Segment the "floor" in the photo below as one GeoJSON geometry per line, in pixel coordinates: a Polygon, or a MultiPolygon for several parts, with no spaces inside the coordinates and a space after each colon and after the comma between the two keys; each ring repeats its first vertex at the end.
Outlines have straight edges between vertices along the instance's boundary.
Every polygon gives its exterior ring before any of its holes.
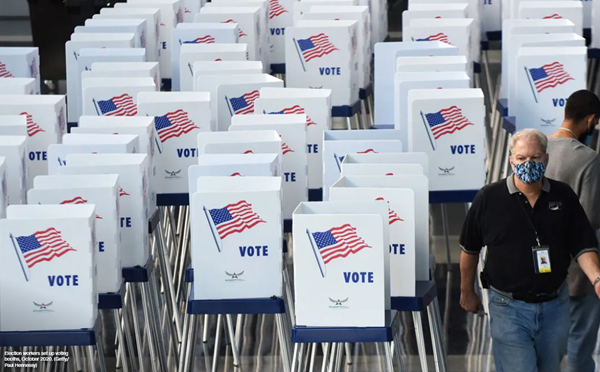
{"type": "MultiPolygon", "coordinates": [[[[460,289],[459,256],[458,236],[465,213],[465,204],[448,205],[449,243],[449,250],[446,249],[446,241],[443,230],[441,209],[439,205],[431,205],[431,247],[435,260],[435,279],[437,283],[445,344],[448,356],[448,372],[474,372],[495,371],[490,351],[491,346],[488,320],[488,316],[467,314],[459,306],[460,289]]],[[[273,316],[247,316],[244,320],[241,350],[241,367],[237,370],[262,372],[283,370],[279,357],[273,316]]],[[[25,45],[32,45],[31,29],[28,18],[28,11],[25,0],[0,0],[0,46],[25,45]]],[[[360,372],[373,372],[382,370],[382,351],[373,345],[361,344],[353,346],[353,363],[344,365],[341,370],[360,372]]],[[[407,315],[402,317],[402,349],[405,372],[422,371],[418,356],[411,315],[407,315]]],[[[198,346],[196,350],[194,371],[211,371],[208,355],[213,356],[215,322],[212,318],[208,343],[202,344],[200,333],[195,336],[198,346]]],[[[103,314],[105,329],[103,342],[109,372],[115,371],[114,324],[109,314],[103,314]]],[[[389,14],[390,34],[393,40],[401,40],[401,25],[397,20],[401,19],[401,13],[406,7],[406,0],[397,0],[389,2],[389,14]]],[[[233,371],[232,361],[228,346],[221,348],[218,371],[233,371]]],[[[496,51],[489,51],[491,81],[496,81],[499,71],[500,52],[496,51]]],[[[428,346],[428,361],[429,371],[435,371],[431,348],[428,346]]],[[[430,343],[429,331],[426,327],[425,332],[427,346],[430,343]]],[[[151,370],[151,362],[148,357],[145,362],[147,371],[151,370]]],[[[317,353],[316,366],[320,368],[321,353],[317,353]]]]}

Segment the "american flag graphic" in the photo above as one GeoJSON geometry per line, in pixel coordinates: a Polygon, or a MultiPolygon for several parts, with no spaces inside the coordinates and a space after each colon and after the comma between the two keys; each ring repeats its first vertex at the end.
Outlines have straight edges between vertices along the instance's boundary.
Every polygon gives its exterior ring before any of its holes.
{"type": "Polygon", "coordinates": [[[233,110],[233,115],[239,115],[254,114],[254,102],[260,95],[258,90],[253,91],[245,94],[239,97],[229,99],[231,106],[233,110]]]}
{"type": "Polygon", "coordinates": [[[48,261],[48,262],[55,258],[60,257],[71,251],[75,251],[67,242],[62,239],[60,231],[59,231],[52,227],[45,230],[36,232],[31,235],[16,237],[17,244],[29,268],[31,268],[41,262],[48,261]]]}
{"type": "MultiPolygon", "coordinates": [[[[305,112],[304,108],[298,105],[294,105],[293,107],[285,108],[279,111],[275,112],[270,112],[267,114],[305,114],[305,112]]],[[[307,126],[313,125],[317,125],[307,114],[307,118],[306,120],[307,126]]]]}
{"type": "Polygon", "coordinates": [[[320,58],[333,52],[339,50],[329,41],[329,37],[323,33],[304,39],[299,39],[297,43],[304,58],[306,62],[316,58],[320,58]]]}
{"type": "Polygon", "coordinates": [[[32,60],[30,67],[30,74],[32,78],[36,78],[37,80],[38,74],[37,61],[35,57],[32,60]]]}
{"type": "Polygon", "coordinates": [[[45,132],[38,124],[33,121],[32,117],[33,116],[26,112],[23,112],[19,115],[25,115],[27,119],[27,132],[29,137],[31,137],[41,132],[45,132]]]}
{"type": "Polygon", "coordinates": [[[243,153],[244,154],[254,154],[252,150],[248,150],[243,153]]]}
{"type": "Polygon", "coordinates": [[[119,191],[119,195],[120,197],[125,196],[129,196],[130,194],[124,191],[122,187],[120,187],[119,191]]]}
{"type": "MultiPolygon", "coordinates": [[[[282,155],[284,155],[291,152],[294,152],[286,143],[282,142],[282,155]]],[[[281,135],[278,136],[281,138],[281,135]]]]}
{"type": "Polygon", "coordinates": [[[562,19],[563,17],[557,14],[551,14],[553,15],[543,17],[543,19],[562,19]]]}
{"type": "MultiPolygon", "coordinates": [[[[72,199],[65,200],[59,204],[62,204],[60,205],[69,204],[87,204],[88,202],[88,200],[81,198],[83,197],[78,196],[72,199]]],[[[96,219],[101,219],[103,218],[96,214],[96,219]]]]}
{"type": "Polygon", "coordinates": [[[230,175],[231,177],[236,176],[243,176],[238,172],[236,172],[230,175]]]}
{"type": "Polygon", "coordinates": [[[127,94],[122,94],[124,95],[114,97],[108,100],[98,101],[98,106],[103,116],[137,116],[137,107],[133,100],[131,96],[127,94]]]}
{"type": "Polygon", "coordinates": [[[467,118],[462,115],[462,110],[456,106],[452,106],[438,112],[426,114],[425,117],[435,139],[437,139],[446,134],[451,134],[468,126],[473,125],[467,118]]]}
{"type": "Polygon", "coordinates": [[[281,15],[284,13],[289,12],[284,8],[283,8],[279,1],[280,0],[270,0],[270,11],[269,18],[272,19],[281,15]]]}
{"type": "Polygon", "coordinates": [[[199,38],[193,39],[195,40],[184,41],[183,44],[201,44],[205,43],[210,44],[215,43],[215,38],[210,35],[206,35],[206,36],[199,38]]]}
{"type": "Polygon", "coordinates": [[[188,113],[180,109],[174,112],[171,112],[163,116],[155,117],[155,124],[156,130],[162,144],[163,143],[171,138],[179,137],[192,131],[195,129],[199,129],[199,127],[195,125],[193,121],[188,118],[188,113]]]}
{"type": "Polygon", "coordinates": [[[364,151],[362,151],[356,152],[359,154],[377,153],[378,153],[378,152],[372,149],[368,149],[364,151]]]}
{"type": "Polygon", "coordinates": [[[358,236],[354,227],[349,224],[345,224],[341,226],[332,228],[324,232],[319,232],[311,233],[318,248],[324,263],[327,264],[337,258],[345,258],[351,254],[355,254],[366,248],[371,248],[363,239],[358,236]]]}
{"type": "Polygon", "coordinates": [[[382,197],[379,197],[374,200],[381,201],[386,201],[387,203],[388,207],[389,215],[389,225],[391,225],[396,222],[401,222],[403,221],[394,210],[390,207],[389,202],[390,201],[387,201],[382,197]]]}
{"type": "Polygon", "coordinates": [[[266,223],[261,217],[252,210],[252,205],[244,200],[242,200],[234,204],[230,204],[222,208],[209,210],[210,216],[214,224],[221,239],[223,239],[232,234],[236,233],[240,233],[246,229],[250,229],[260,223],[266,223]]]}
{"type": "Polygon", "coordinates": [[[10,78],[15,77],[7,70],[6,65],[1,62],[0,63],[0,78],[10,78]]]}
{"type": "MultiPolygon", "coordinates": [[[[248,36],[249,35],[245,34],[239,26],[239,23],[238,25],[238,29],[239,33],[238,37],[240,38],[244,36],[248,36]]],[[[231,19],[229,19],[229,20],[221,22],[222,23],[238,23],[231,19]]]]}
{"type": "Polygon", "coordinates": [[[559,62],[555,62],[538,68],[534,68],[528,69],[536,89],[539,94],[546,89],[555,87],[561,85],[570,80],[574,80],[564,69],[563,65],[559,62]]]}
{"type": "Polygon", "coordinates": [[[418,39],[414,40],[418,42],[421,41],[438,41],[446,43],[451,45],[447,36],[443,33],[437,33],[439,34],[431,35],[425,38],[418,39]]]}

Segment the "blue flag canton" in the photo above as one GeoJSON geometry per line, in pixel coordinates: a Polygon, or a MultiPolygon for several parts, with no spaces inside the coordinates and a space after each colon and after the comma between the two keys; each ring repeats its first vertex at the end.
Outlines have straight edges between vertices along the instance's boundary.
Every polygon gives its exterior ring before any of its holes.
{"type": "Polygon", "coordinates": [[[102,113],[106,113],[114,111],[118,110],[117,109],[117,108],[113,101],[112,100],[100,101],[99,100],[98,105],[102,113]]]}
{"type": "Polygon", "coordinates": [[[542,67],[540,68],[533,68],[529,70],[532,78],[535,81],[543,79],[548,77],[548,75],[544,68],[542,67]]]}
{"type": "Polygon", "coordinates": [[[315,46],[310,38],[308,39],[300,39],[298,42],[298,44],[302,52],[315,48],[315,46]]]}
{"type": "Polygon", "coordinates": [[[232,216],[226,207],[222,208],[209,210],[211,217],[216,225],[233,220],[232,216]]]}
{"type": "Polygon", "coordinates": [[[170,127],[172,124],[169,120],[166,115],[165,116],[161,116],[155,117],[155,127],[157,131],[170,127]]]}
{"type": "Polygon", "coordinates": [[[31,236],[25,236],[17,237],[16,239],[22,253],[24,254],[31,251],[41,248],[41,245],[34,235],[29,235],[31,236]]]}
{"type": "Polygon", "coordinates": [[[236,97],[238,98],[234,98],[230,99],[230,101],[234,110],[237,111],[243,108],[248,107],[248,104],[246,100],[242,97],[236,97]]]}
{"type": "Polygon", "coordinates": [[[325,231],[327,232],[317,232],[312,234],[319,249],[333,245],[338,243],[336,239],[335,239],[330,231],[325,231]]]}
{"type": "Polygon", "coordinates": [[[437,125],[445,123],[446,121],[440,112],[436,112],[438,113],[430,113],[425,115],[430,127],[433,127],[437,125]]]}

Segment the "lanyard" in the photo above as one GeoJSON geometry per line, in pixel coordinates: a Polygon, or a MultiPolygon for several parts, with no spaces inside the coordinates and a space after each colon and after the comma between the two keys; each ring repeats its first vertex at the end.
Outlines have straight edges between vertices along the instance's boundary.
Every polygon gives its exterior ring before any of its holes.
{"type": "MultiPolygon", "coordinates": [[[[523,204],[521,204],[521,206],[526,216],[528,221],[534,232],[536,241],[539,248],[541,246],[538,234],[536,229],[533,223],[532,219],[529,215],[529,214],[523,204]]],[[[521,200],[519,200],[519,203],[521,203],[521,200]]],[[[532,208],[532,213],[533,211],[533,206],[532,208]]],[[[517,198],[521,199],[520,197],[517,198]]],[[[539,201],[539,196],[538,199],[539,201]]]]}

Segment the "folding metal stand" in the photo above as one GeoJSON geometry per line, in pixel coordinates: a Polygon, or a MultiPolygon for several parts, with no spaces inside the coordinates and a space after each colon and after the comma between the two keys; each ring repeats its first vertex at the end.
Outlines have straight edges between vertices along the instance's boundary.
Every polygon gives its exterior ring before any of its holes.
{"type": "Polygon", "coordinates": [[[112,310],[116,329],[116,334],[118,343],[118,347],[116,352],[117,360],[117,368],[122,368],[123,372],[129,372],[129,365],[127,356],[128,354],[131,361],[131,368],[133,371],[137,371],[134,355],[135,355],[132,334],[131,336],[130,319],[127,311],[122,311],[124,300],[124,291],[122,287],[117,293],[105,293],[99,294],[98,303],[98,310],[105,310],[109,311],[112,310]],[[127,354],[125,351],[125,345],[127,348],[127,354]]]}
{"type": "MultiPolygon", "coordinates": [[[[198,315],[217,315],[217,326],[212,366],[212,372],[217,372],[219,351],[221,340],[222,325],[225,326],[226,334],[230,341],[232,350],[234,367],[240,367],[239,344],[241,337],[241,329],[235,330],[231,314],[274,314],[276,318],[278,334],[283,365],[285,372],[290,372],[289,343],[286,336],[284,320],[285,308],[284,300],[280,298],[261,298],[226,300],[193,300],[193,289],[191,289],[187,306],[187,315],[184,321],[184,339],[182,343],[182,351],[179,366],[179,372],[193,371],[195,344],[195,337],[199,328],[198,315]],[[227,323],[222,324],[223,315],[227,323]]],[[[186,274],[186,282],[193,283],[193,269],[189,268],[186,274]]]]}
{"type": "MultiPolygon", "coordinates": [[[[88,372],[97,372],[96,357],[96,352],[98,357],[99,372],[106,372],[106,368],[101,337],[102,326],[99,316],[93,328],[89,329],[50,331],[10,332],[0,332],[0,350],[2,357],[5,351],[13,351],[14,347],[30,348],[35,347],[48,347],[49,351],[53,351],[54,347],[71,347],[73,358],[69,358],[69,363],[75,363],[74,371],[82,371],[85,366],[88,372]],[[84,366],[80,358],[79,347],[85,347],[87,351],[87,365],[84,366]]],[[[55,362],[46,363],[47,371],[50,364],[55,362]]],[[[3,363],[10,363],[4,361],[4,356],[2,359],[3,363]]],[[[16,372],[16,367],[11,369],[16,372]]]]}
{"type": "Polygon", "coordinates": [[[321,370],[330,372],[338,371],[341,366],[343,353],[345,353],[347,365],[352,363],[350,343],[376,343],[378,347],[383,346],[385,356],[383,360],[385,371],[394,372],[394,356],[400,372],[404,371],[401,356],[399,334],[400,320],[396,311],[386,312],[386,326],[382,327],[312,327],[294,326],[292,332],[292,340],[294,347],[291,372],[300,372],[305,370],[304,363],[305,359],[304,355],[305,349],[310,348],[309,371],[314,371],[314,365],[317,347],[320,343],[323,350],[323,361],[321,370]]]}
{"type": "Polygon", "coordinates": [[[361,114],[361,104],[360,100],[349,106],[332,106],[332,118],[345,118],[346,120],[348,130],[352,130],[352,122],[355,121],[357,129],[361,129],[361,125],[366,125],[366,123],[362,123],[361,114]]]}
{"type": "Polygon", "coordinates": [[[364,127],[360,129],[367,129],[374,124],[373,119],[373,98],[374,94],[373,87],[373,83],[370,83],[365,89],[361,88],[359,91],[359,97],[361,105],[361,114],[363,126],[364,127]]]}

